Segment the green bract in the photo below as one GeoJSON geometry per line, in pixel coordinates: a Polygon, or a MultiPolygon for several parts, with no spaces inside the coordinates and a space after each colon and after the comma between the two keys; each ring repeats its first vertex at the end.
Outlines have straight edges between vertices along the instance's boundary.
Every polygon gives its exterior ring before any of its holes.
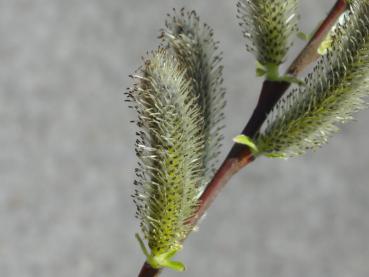
{"type": "Polygon", "coordinates": [[[338,20],[337,21],[333,26],[325,38],[322,42],[317,50],[318,54],[323,55],[324,55],[329,51],[331,50],[331,46],[333,41],[333,38],[335,33],[335,29],[339,26],[345,25],[344,24],[346,19],[348,19],[350,11],[348,9],[346,12],[342,13],[338,20]]]}
{"type": "Polygon", "coordinates": [[[306,86],[293,91],[279,101],[273,111],[269,116],[264,131],[254,140],[259,150],[269,156],[278,157],[288,157],[302,154],[309,149],[315,149],[326,143],[330,135],[338,130],[337,123],[341,123],[352,119],[352,114],[366,106],[363,98],[369,95],[369,1],[356,0],[351,1],[350,10],[342,24],[337,25],[333,35],[330,50],[321,58],[311,74],[306,78],[306,86]]]}
{"type": "Polygon", "coordinates": [[[153,268],[158,269],[165,267],[178,271],[183,271],[185,270],[185,266],[180,262],[176,261],[172,261],[171,259],[180,249],[181,248],[175,249],[175,248],[169,251],[162,254],[150,254],[147,250],[145,245],[139,234],[135,234],[136,238],[138,241],[140,245],[141,249],[146,257],[147,261],[147,263],[151,265],[153,268]]]}
{"type": "Polygon", "coordinates": [[[255,157],[257,155],[259,151],[253,140],[249,137],[245,135],[237,135],[233,140],[234,142],[248,146],[255,157]]]}

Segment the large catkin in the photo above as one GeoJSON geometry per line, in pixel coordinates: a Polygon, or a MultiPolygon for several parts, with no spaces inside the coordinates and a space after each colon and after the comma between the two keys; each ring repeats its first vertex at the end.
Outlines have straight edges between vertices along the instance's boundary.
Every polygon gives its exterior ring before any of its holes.
{"type": "Polygon", "coordinates": [[[187,219],[192,216],[197,204],[197,186],[202,177],[203,171],[201,162],[204,140],[201,129],[203,119],[196,103],[197,99],[192,96],[191,83],[186,77],[186,71],[175,58],[164,49],[159,49],[150,55],[145,62],[144,66],[135,77],[137,83],[129,93],[129,97],[138,115],[137,123],[140,128],[136,145],[136,153],[140,160],[139,166],[136,170],[137,178],[135,182],[137,186],[134,196],[134,200],[137,206],[137,215],[141,222],[141,228],[151,250],[151,255],[156,256],[180,249],[181,243],[190,228],[186,223],[187,219]]]}

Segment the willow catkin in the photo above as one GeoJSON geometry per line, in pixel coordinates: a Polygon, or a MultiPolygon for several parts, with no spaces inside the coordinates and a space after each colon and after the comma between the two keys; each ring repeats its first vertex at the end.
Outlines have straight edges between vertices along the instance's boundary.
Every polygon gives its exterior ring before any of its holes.
{"type": "Polygon", "coordinates": [[[198,99],[198,103],[203,119],[204,148],[202,160],[205,170],[204,175],[199,186],[199,194],[204,188],[213,176],[215,171],[223,137],[221,131],[223,127],[222,123],[224,116],[224,112],[225,102],[224,98],[225,90],[222,86],[223,81],[222,72],[224,67],[220,64],[222,57],[218,50],[218,44],[213,37],[213,31],[206,23],[201,23],[199,18],[195,11],[188,11],[182,9],[179,11],[174,10],[173,14],[169,14],[165,25],[167,26],[162,31],[162,37],[164,42],[186,68],[187,79],[191,80],[193,91],[193,96],[198,99]]]}
{"type": "Polygon", "coordinates": [[[237,5],[238,9],[238,17],[240,20],[240,26],[242,27],[244,36],[247,40],[246,45],[247,50],[255,55],[259,63],[265,66],[274,65],[278,66],[284,62],[286,55],[292,44],[291,37],[296,34],[298,29],[297,0],[240,0],[237,5]]]}
{"type": "Polygon", "coordinates": [[[140,161],[136,172],[137,178],[135,182],[137,188],[133,196],[137,207],[137,216],[141,221],[141,228],[151,250],[151,256],[155,257],[180,249],[182,241],[191,227],[186,222],[193,214],[197,204],[197,187],[203,175],[202,156],[204,141],[202,133],[203,119],[196,99],[192,94],[192,84],[187,78],[185,68],[181,66],[178,60],[164,49],[159,49],[149,56],[139,73],[135,76],[136,84],[128,93],[128,97],[138,115],[137,123],[140,128],[136,145],[136,152],[140,161]]]}

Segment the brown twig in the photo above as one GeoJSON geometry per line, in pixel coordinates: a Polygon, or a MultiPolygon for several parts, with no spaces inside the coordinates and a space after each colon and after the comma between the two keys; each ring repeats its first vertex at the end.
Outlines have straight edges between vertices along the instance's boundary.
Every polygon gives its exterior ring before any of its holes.
{"type": "Polygon", "coordinates": [[[138,276],[139,277],[155,277],[160,275],[161,271],[160,269],[156,269],[152,268],[149,264],[145,262],[142,267],[138,276]]]}
{"type": "Polygon", "coordinates": [[[234,144],[229,154],[223,163],[214,176],[212,180],[201,195],[198,209],[193,217],[189,220],[189,224],[196,225],[197,222],[202,216],[221,190],[231,177],[241,169],[254,160],[254,157],[251,152],[250,149],[240,144],[234,144]]]}
{"type": "MultiPolygon", "coordinates": [[[[234,144],[229,153],[209,184],[207,186],[200,198],[198,209],[193,217],[189,220],[189,224],[196,225],[198,221],[203,215],[213,201],[232,176],[244,167],[254,160],[254,158],[250,150],[247,146],[239,144],[234,144]]],[[[335,4],[327,16],[309,41],[289,67],[286,73],[295,77],[304,70],[308,65],[317,60],[319,56],[317,50],[329,31],[336,22],[340,16],[347,8],[347,4],[346,0],[337,0],[335,4]]],[[[277,102],[289,88],[290,83],[286,82],[279,82],[264,80],[259,99],[256,107],[242,134],[252,137],[258,133],[267,116],[277,102]]],[[[153,269],[150,265],[145,262],[140,272],[139,277],[154,277],[160,275],[161,270],[157,269],[153,269]]]]}
{"type": "Polygon", "coordinates": [[[295,76],[298,74],[310,64],[316,60],[319,56],[317,50],[329,31],[338,19],[347,8],[348,4],[347,5],[347,0],[337,0],[337,1],[331,10],[326,18],[321,24],[305,47],[291,64],[287,71],[288,74],[295,76]]]}

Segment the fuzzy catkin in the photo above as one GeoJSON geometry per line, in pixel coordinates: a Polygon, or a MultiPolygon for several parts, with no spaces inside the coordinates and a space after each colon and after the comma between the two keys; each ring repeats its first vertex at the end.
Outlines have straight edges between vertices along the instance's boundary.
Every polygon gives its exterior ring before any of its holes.
{"type": "Polygon", "coordinates": [[[247,50],[255,55],[259,63],[263,65],[279,65],[283,63],[286,55],[292,44],[291,37],[296,34],[298,29],[297,24],[298,19],[297,10],[297,0],[240,0],[237,5],[238,9],[238,18],[241,20],[240,25],[242,27],[244,36],[247,41],[246,46],[247,50]]]}
{"type": "Polygon", "coordinates": [[[364,99],[369,95],[369,0],[353,0],[350,5],[350,9],[343,24],[337,26],[332,37],[333,41],[330,50],[321,58],[311,74],[306,78],[306,86],[293,91],[278,102],[275,108],[269,116],[264,130],[255,140],[260,152],[270,156],[283,157],[289,157],[303,154],[309,149],[315,149],[326,143],[329,137],[338,130],[337,124],[345,122],[352,119],[352,114],[366,106],[364,99]]]}
{"type": "Polygon", "coordinates": [[[196,99],[192,94],[192,84],[187,78],[187,72],[176,58],[163,49],[159,49],[149,56],[140,72],[140,76],[135,77],[137,82],[127,95],[138,115],[137,123],[140,128],[136,145],[136,153],[140,160],[136,173],[137,177],[135,184],[138,186],[133,196],[137,207],[137,216],[141,221],[141,228],[151,250],[151,255],[156,256],[175,250],[179,250],[183,239],[191,227],[186,222],[193,214],[197,204],[197,187],[203,174],[203,167],[201,163],[204,141],[201,128],[204,122],[196,99]]]}
{"type": "Polygon", "coordinates": [[[182,9],[179,11],[174,10],[172,15],[168,14],[166,22],[166,28],[162,30],[163,43],[167,44],[168,50],[172,51],[177,58],[186,68],[186,73],[187,77],[191,82],[193,89],[193,97],[197,98],[201,114],[204,119],[202,127],[205,141],[202,162],[204,166],[204,175],[199,186],[199,193],[203,192],[202,191],[213,176],[215,171],[223,137],[221,131],[223,127],[222,122],[224,118],[224,112],[225,102],[224,98],[225,90],[222,86],[223,80],[222,73],[224,67],[220,65],[221,55],[218,51],[218,42],[214,42],[213,31],[207,24],[202,24],[195,11],[188,11],[182,9]]]}

